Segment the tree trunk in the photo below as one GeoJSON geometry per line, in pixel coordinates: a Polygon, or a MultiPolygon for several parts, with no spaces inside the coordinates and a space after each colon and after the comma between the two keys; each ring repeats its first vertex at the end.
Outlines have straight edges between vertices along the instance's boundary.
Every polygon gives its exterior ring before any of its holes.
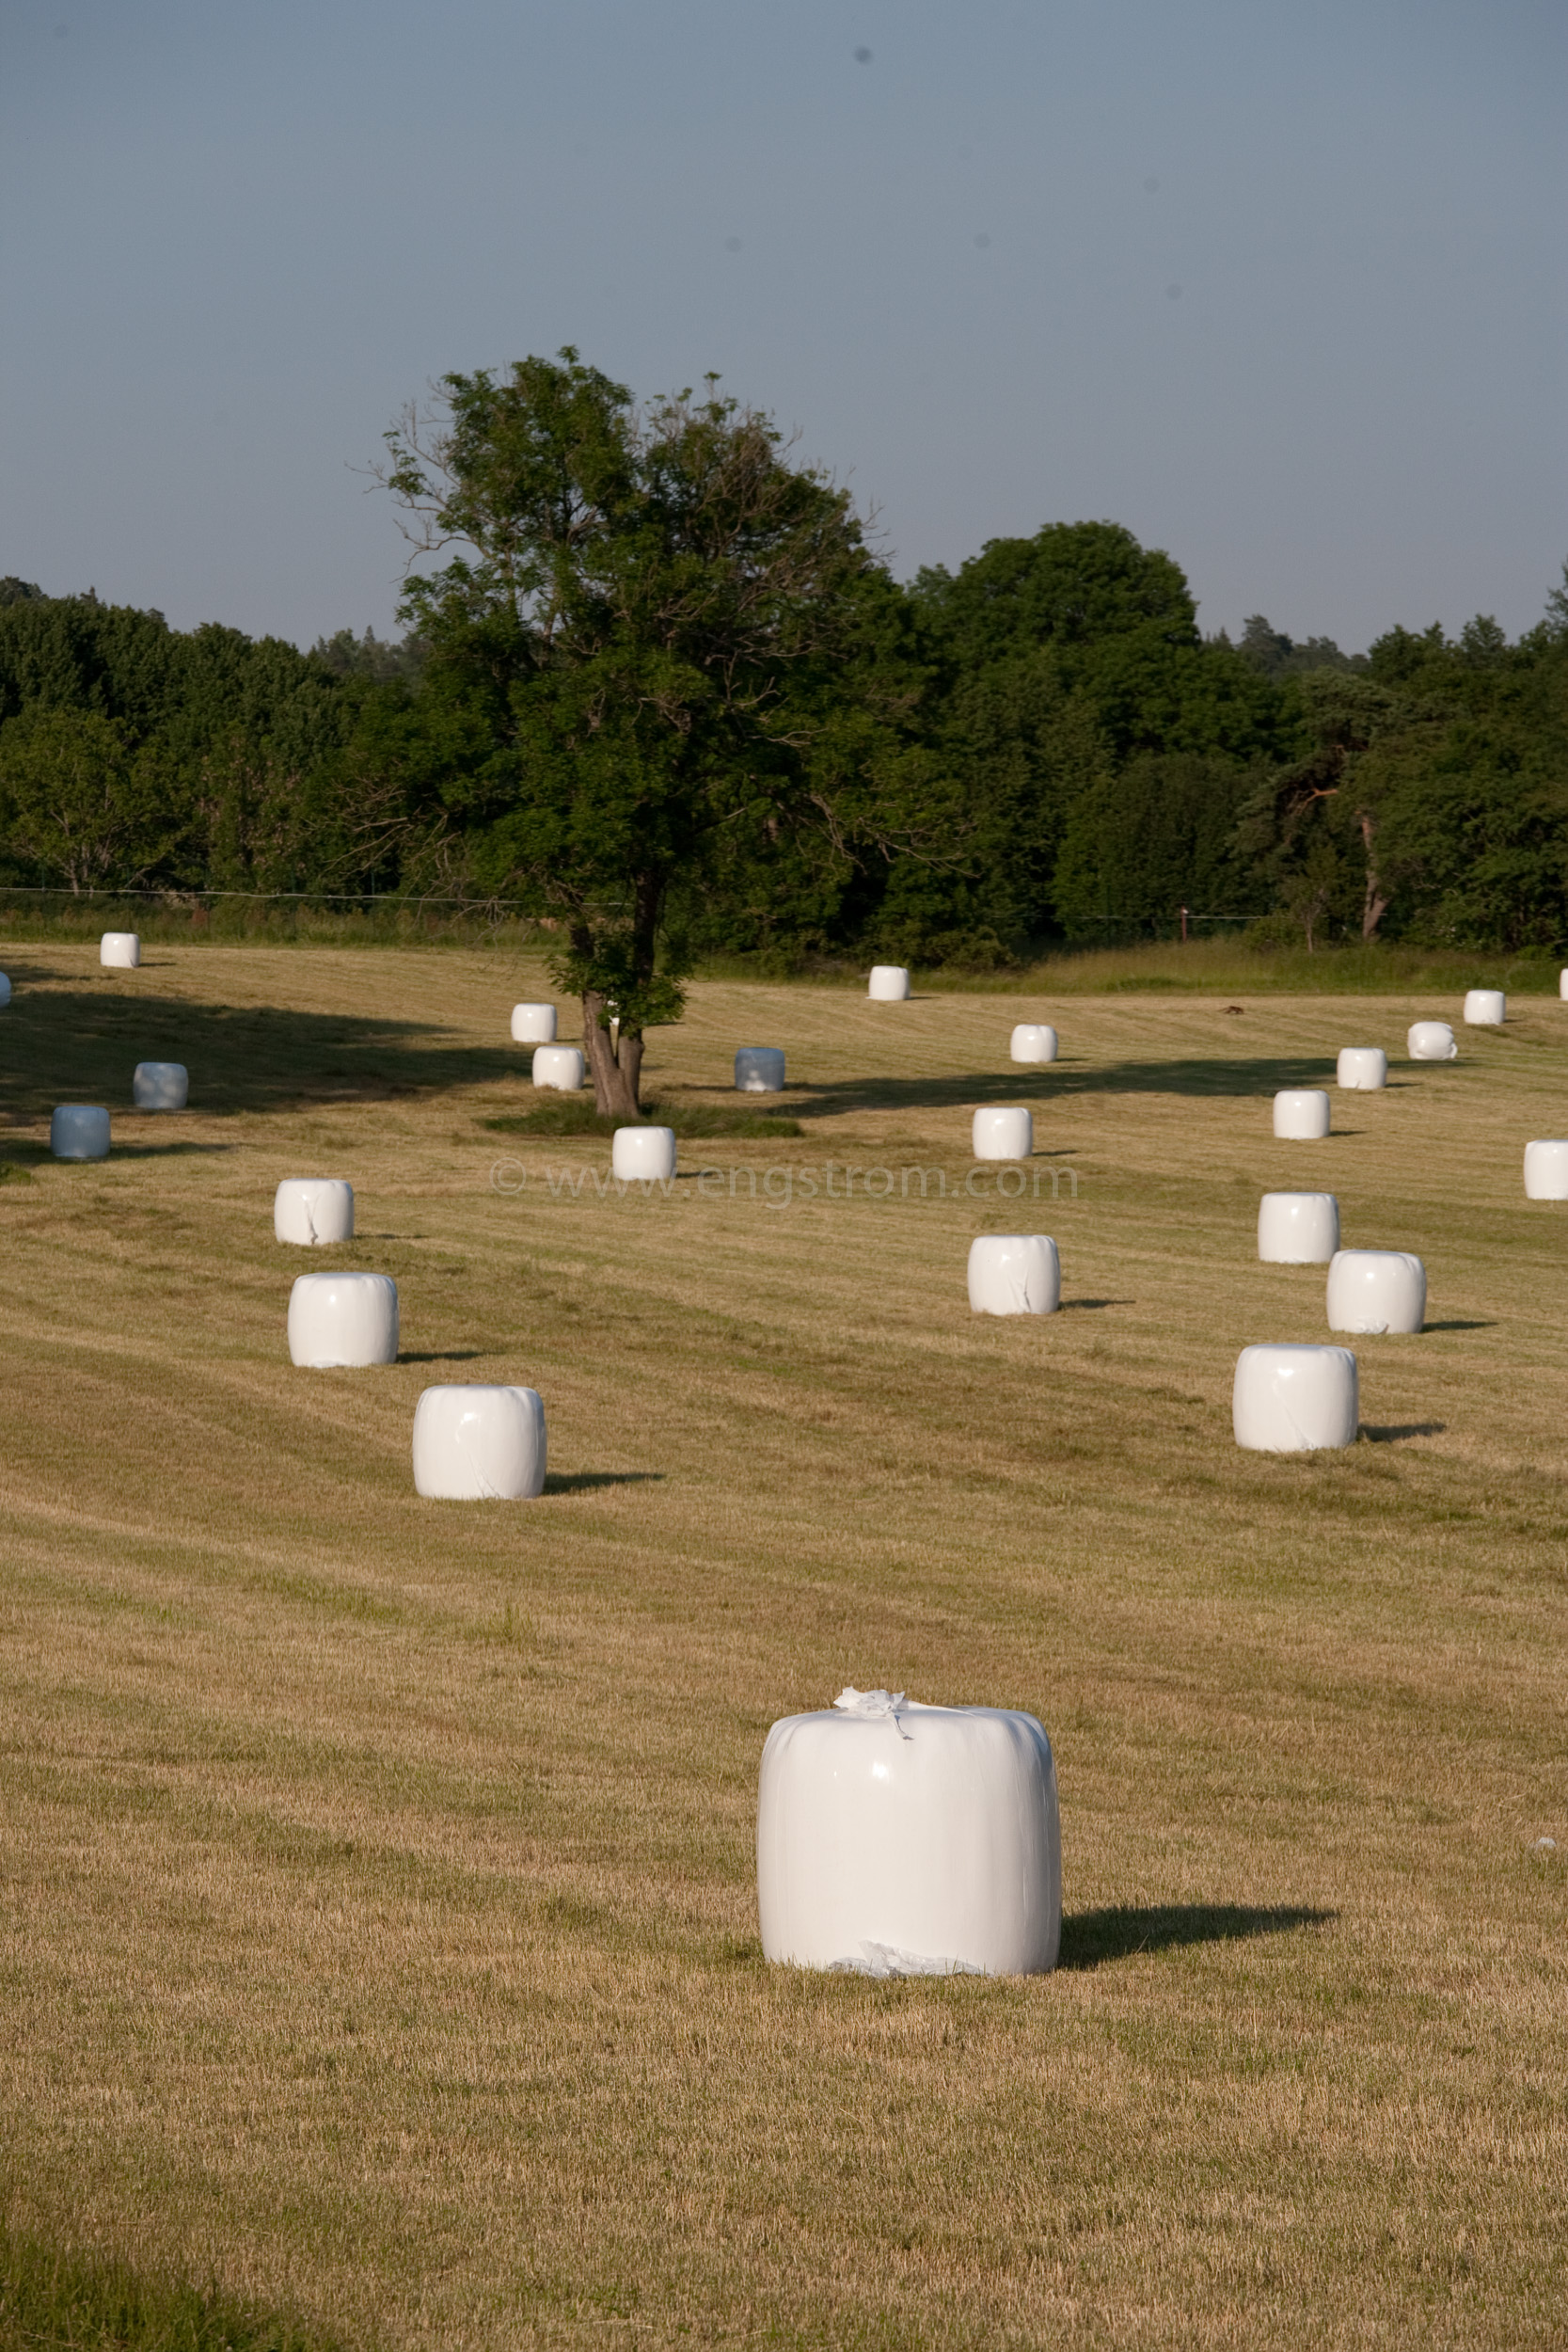
{"type": "Polygon", "coordinates": [[[583,1033],[594,1090],[596,1112],[634,1122],[641,1119],[639,1091],[643,1037],[620,1031],[613,1041],[605,1021],[605,998],[599,991],[588,988],[582,994],[583,1033]]]}
{"type": "Polygon", "coordinates": [[[1362,929],[1363,943],[1370,943],[1375,938],[1380,922],[1389,904],[1389,897],[1384,893],[1374,861],[1375,823],[1370,812],[1364,810],[1359,813],[1358,820],[1363,839],[1367,864],[1362,929]]]}

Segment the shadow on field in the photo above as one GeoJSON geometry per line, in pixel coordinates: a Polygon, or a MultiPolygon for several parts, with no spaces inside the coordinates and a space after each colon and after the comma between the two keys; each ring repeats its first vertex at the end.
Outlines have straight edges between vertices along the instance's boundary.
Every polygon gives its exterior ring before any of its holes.
{"type": "Polygon", "coordinates": [[[1495,1320],[1449,1320],[1440,1322],[1426,1322],[1422,1328],[1427,1332],[1452,1331],[1467,1331],[1498,1327],[1495,1320]]]}
{"type": "Polygon", "coordinates": [[[0,1133],[0,1158],[31,1167],[53,1166],[63,1168],[102,1168],[117,1160],[166,1158],[226,1153],[236,1147],[226,1143],[179,1139],[154,1144],[112,1142],[108,1160],[55,1160],[47,1141],[0,1133]]]}
{"type": "Polygon", "coordinates": [[[1119,1061],[1095,1066],[1060,1063],[914,1079],[872,1075],[790,1089],[800,1099],[791,1105],[806,1117],[850,1111],[968,1106],[1014,1102],[1052,1104],[1070,1097],[1093,1094],[1158,1094],[1208,1097],[1264,1098],[1285,1088],[1332,1085],[1332,1057],[1213,1057],[1180,1060],[1119,1061]]]}
{"type": "Polygon", "coordinates": [[[1077,1299],[1064,1299],[1059,1302],[1058,1311],[1066,1312],[1075,1311],[1083,1311],[1132,1306],[1137,1303],[1131,1299],[1110,1298],[1081,1298],[1077,1299]]]}
{"type": "Polygon", "coordinates": [[[546,1473],[545,1493],[549,1494],[567,1494],[598,1490],[602,1488],[643,1483],[662,1483],[664,1474],[656,1472],[633,1472],[620,1473],[585,1471],[575,1473],[546,1473]]]}
{"type": "Polygon", "coordinates": [[[1063,1917],[1059,1967],[1085,1971],[1113,1961],[1185,1947],[1244,1940],[1333,1922],[1338,1915],[1336,1911],[1300,1906],[1213,1905],[1113,1906],[1063,1917]]]}
{"type": "Polygon", "coordinates": [[[1363,1423],[1359,1435],[1371,1443],[1387,1443],[1414,1438],[1435,1436],[1446,1432],[1447,1424],[1433,1422],[1403,1424],[1368,1425],[1363,1423]]]}
{"type": "Polygon", "coordinates": [[[62,1100],[100,1103],[129,1117],[133,1071],[140,1059],[177,1059],[189,1070],[192,1112],[213,1114],[378,1100],[510,1078],[528,1084],[528,1056],[515,1046],[480,1047],[455,1041],[438,1024],[356,1015],[313,1013],[275,1007],[231,1008],[161,996],[106,983],[102,993],[90,987],[18,993],[4,1014],[13,1111],[42,1118],[62,1100]]]}

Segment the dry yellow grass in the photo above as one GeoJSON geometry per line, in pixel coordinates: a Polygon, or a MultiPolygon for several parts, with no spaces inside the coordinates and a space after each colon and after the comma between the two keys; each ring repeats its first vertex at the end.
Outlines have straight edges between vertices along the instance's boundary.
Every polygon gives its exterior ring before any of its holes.
{"type": "Polygon", "coordinates": [[[544,1168],[608,1165],[608,1146],[487,1133],[530,1099],[505,1015],[543,975],[483,953],[154,948],[139,975],[101,976],[90,949],[0,950],[19,991],[0,1027],[17,1110],[2,1147],[34,1172],[0,1190],[2,1863],[4,2185],[13,2223],[288,2306],[367,2344],[1548,2344],[1567,2341],[1566,1210],[1523,1201],[1523,1143],[1568,1128],[1568,1007],[1532,999],[1449,1067],[1400,1067],[1386,1096],[1335,1098],[1340,1132],[1318,1146],[1274,1143],[1267,1099],[1353,1041],[1398,1046],[1423,999],[1074,998],[1053,1070],[1010,1070],[1007,1026],[1051,1008],[986,994],[875,1008],[836,989],[700,986],[685,1025],[655,1037],[649,1086],[668,1103],[721,1101],[736,1043],[784,1043],[803,1140],[690,1146],[687,1168],[942,1166],[960,1187],[976,1102],[1033,1100],[1040,1161],[1077,1172],[1077,1200],[763,1199],[549,1197],[544,1168]],[[876,1985],[768,1970],[754,1940],[752,1799],[767,1724],[852,1682],[1033,1708],[1058,1751],[1068,1921],[1062,1970],[1046,1980],[876,1985]],[[1426,1334],[1358,1343],[1367,1440],[1333,1457],[1243,1456],[1228,1433],[1233,1359],[1249,1340],[1324,1337],[1323,1271],[1257,1264],[1258,1194],[1301,1184],[1338,1193],[1347,1242],[1418,1249],[1431,1278],[1426,1334]],[[396,1276],[404,1359],[380,1373],[296,1373],[283,1343],[289,1281],[319,1262],[272,1242],[272,1187],[299,1171],[352,1176],[361,1237],[332,1259],[396,1276]],[[442,1377],[531,1381],[550,1414],[551,1490],[531,1507],[441,1505],[414,1496],[407,1446],[419,1390],[442,1377]],[[972,1318],[962,1271],[975,1230],[1054,1232],[1066,1310],[1048,1321],[972,1318]],[[79,1168],[40,1156],[52,1100],[109,1101],[117,1155],[79,1168]],[[138,1055],[186,1059],[196,1109],[164,1121],[122,1110],[138,1055]],[[501,1156],[529,1173],[521,1193],[491,1188],[501,1156]]]}

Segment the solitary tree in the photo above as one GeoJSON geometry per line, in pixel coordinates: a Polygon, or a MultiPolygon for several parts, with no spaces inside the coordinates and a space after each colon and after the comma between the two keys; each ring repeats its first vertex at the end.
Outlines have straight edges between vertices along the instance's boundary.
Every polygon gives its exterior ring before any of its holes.
{"type": "Polygon", "coordinates": [[[387,438],[391,457],[379,476],[400,501],[418,554],[460,549],[437,570],[410,578],[404,614],[429,647],[425,691],[433,708],[465,713],[448,797],[466,808],[479,876],[493,889],[516,888],[563,928],[557,981],[579,993],[598,1110],[635,1118],[645,1030],[681,1014],[681,954],[662,931],[673,883],[698,882],[729,830],[815,828],[842,851],[868,818],[865,742],[845,720],[838,665],[857,641],[876,571],[847,494],[812,468],[793,464],[771,421],[718,394],[678,393],[642,406],[567,347],[554,362],[531,357],[506,373],[444,376],[433,411],[411,410],[387,438]]]}

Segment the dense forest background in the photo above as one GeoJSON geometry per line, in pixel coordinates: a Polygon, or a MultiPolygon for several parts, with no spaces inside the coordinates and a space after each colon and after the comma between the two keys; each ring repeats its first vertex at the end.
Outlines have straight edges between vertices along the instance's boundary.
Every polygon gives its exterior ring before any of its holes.
{"type": "MultiPolygon", "coordinates": [[[[1452,638],[1396,626],[1354,658],[1321,637],[1295,644],[1255,616],[1239,640],[1202,636],[1181,568],[1112,523],[1074,523],[991,544],[956,571],[925,571],[907,586],[876,570],[859,627],[812,722],[839,762],[893,777],[921,850],[807,842],[758,821],[726,828],[676,892],[664,915],[687,961],[738,954],[771,969],[855,955],[985,970],[1069,944],[1115,944],[1219,928],[1309,949],[1350,940],[1560,953],[1568,946],[1568,567],[1539,625],[1513,644],[1484,615],[1452,638]]],[[[496,750],[495,715],[472,668],[449,668],[417,630],[398,644],[343,631],[309,651],[211,624],[182,634],[160,614],[0,580],[0,891],[305,894],[340,902],[417,899],[481,910],[530,904],[527,878],[508,867],[508,812],[525,784],[496,750]]]]}

